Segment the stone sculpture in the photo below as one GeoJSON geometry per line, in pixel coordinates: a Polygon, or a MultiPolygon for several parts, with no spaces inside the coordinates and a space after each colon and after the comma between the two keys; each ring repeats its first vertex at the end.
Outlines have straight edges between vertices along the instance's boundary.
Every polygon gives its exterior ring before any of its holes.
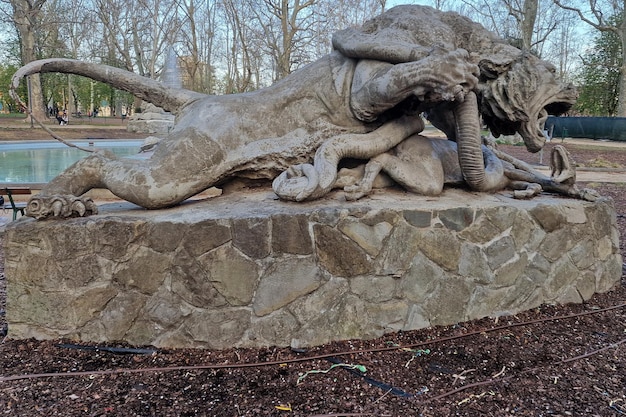
{"type": "Polygon", "coordinates": [[[520,133],[530,151],[538,151],[543,145],[543,123],[549,114],[560,114],[569,109],[576,99],[574,87],[560,83],[551,64],[505,44],[479,25],[455,13],[437,11],[427,6],[397,6],[358,28],[338,32],[333,39],[334,51],[267,88],[249,93],[220,96],[210,96],[182,89],[172,89],[161,83],[116,68],[64,59],[51,59],[32,62],[18,70],[12,80],[13,94],[22,77],[35,73],[58,72],[83,75],[127,91],[176,115],[176,123],[168,136],[162,139],[151,158],[144,160],[122,159],[106,153],[95,153],[73,165],[50,182],[28,203],[27,214],[36,218],[93,214],[97,208],[83,194],[93,188],[106,188],[119,197],[144,207],[154,209],[172,206],[212,186],[221,186],[236,178],[274,180],[274,189],[281,198],[298,201],[319,198],[335,186],[339,161],[345,157],[369,160],[387,152],[407,138],[423,130],[422,112],[458,146],[458,164],[464,182],[473,190],[492,191],[502,188],[502,175],[485,169],[479,129],[481,116],[494,135],[520,133]]]}
{"type": "MultiPolygon", "coordinates": [[[[463,185],[465,181],[459,163],[457,144],[452,141],[429,138],[414,134],[389,151],[373,158],[365,164],[352,169],[345,168],[339,171],[334,188],[344,188],[347,200],[356,200],[369,194],[373,188],[381,188],[397,184],[409,191],[420,195],[437,196],[443,191],[444,185],[463,185]],[[390,178],[381,177],[381,172],[390,178]]],[[[551,176],[549,177],[534,169],[528,164],[496,149],[494,143],[486,143],[482,148],[486,174],[499,179],[496,183],[500,189],[513,189],[515,198],[522,199],[534,197],[544,190],[594,202],[599,196],[593,189],[580,190],[576,185],[575,163],[562,145],[556,145],[551,152],[551,176]]]]}

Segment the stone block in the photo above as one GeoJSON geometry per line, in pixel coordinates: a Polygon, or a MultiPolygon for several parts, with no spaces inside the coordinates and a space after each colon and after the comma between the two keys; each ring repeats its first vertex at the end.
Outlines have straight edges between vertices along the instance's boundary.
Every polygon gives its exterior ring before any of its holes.
{"type": "Polygon", "coordinates": [[[255,295],[253,306],[254,313],[260,318],[277,310],[302,296],[310,293],[317,289],[322,283],[322,278],[319,270],[311,258],[301,259],[295,258],[279,259],[269,266],[264,275],[261,277],[259,285],[255,295]]]}
{"type": "Polygon", "coordinates": [[[246,306],[251,302],[259,281],[258,270],[258,265],[238,252],[237,250],[231,247],[225,246],[217,249],[201,257],[200,262],[208,273],[208,277],[219,294],[232,306],[246,306]]]}
{"type": "Polygon", "coordinates": [[[307,217],[300,215],[291,216],[283,215],[277,215],[272,217],[272,245],[273,251],[278,252],[296,254],[311,254],[313,251],[312,241],[309,229],[309,223],[307,217]]]}
{"type": "Polygon", "coordinates": [[[349,277],[369,273],[371,268],[370,262],[366,253],[358,244],[343,234],[340,230],[324,225],[314,225],[315,244],[320,262],[327,271],[334,275],[345,277],[349,277]]]}
{"type": "Polygon", "coordinates": [[[233,224],[233,245],[243,253],[248,256],[255,259],[261,259],[269,255],[271,250],[270,233],[271,231],[269,219],[257,218],[252,218],[248,219],[234,219],[233,224]]]}

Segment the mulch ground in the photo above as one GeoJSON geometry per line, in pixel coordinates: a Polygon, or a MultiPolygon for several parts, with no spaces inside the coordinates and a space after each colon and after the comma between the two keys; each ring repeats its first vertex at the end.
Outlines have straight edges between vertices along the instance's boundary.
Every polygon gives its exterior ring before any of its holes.
{"type": "MultiPolygon", "coordinates": [[[[66,340],[45,341],[4,339],[0,345],[0,415],[27,416],[453,416],[626,416],[626,279],[623,275],[621,286],[578,305],[545,306],[509,317],[489,318],[455,325],[387,335],[377,340],[338,342],[302,351],[283,348],[214,350],[192,349],[128,351],[132,347],[121,344],[106,345],[122,349],[115,353],[104,349],[79,349],[66,340]]],[[[626,168],[626,149],[568,146],[571,154],[580,164],[594,166],[608,162],[626,168]]],[[[621,239],[621,253],[626,256],[626,184],[584,183],[615,200],[621,239]]],[[[6,333],[3,261],[0,252],[0,332],[6,333]]],[[[538,155],[528,155],[520,147],[504,146],[503,150],[535,163],[538,155]]]]}

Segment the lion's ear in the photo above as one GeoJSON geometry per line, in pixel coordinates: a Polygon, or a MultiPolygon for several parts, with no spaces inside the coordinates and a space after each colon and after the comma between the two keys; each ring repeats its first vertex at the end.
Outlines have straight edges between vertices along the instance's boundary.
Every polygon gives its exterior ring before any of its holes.
{"type": "Polygon", "coordinates": [[[494,60],[490,59],[483,59],[479,61],[478,65],[480,69],[481,76],[487,79],[496,79],[499,75],[504,73],[510,69],[512,61],[503,62],[503,61],[498,62],[494,60]]]}
{"type": "Polygon", "coordinates": [[[508,71],[516,60],[522,55],[522,51],[510,45],[504,44],[495,44],[493,46],[488,54],[484,55],[478,65],[481,71],[481,75],[487,79],[495,79],[500,75],[508,71]]]}

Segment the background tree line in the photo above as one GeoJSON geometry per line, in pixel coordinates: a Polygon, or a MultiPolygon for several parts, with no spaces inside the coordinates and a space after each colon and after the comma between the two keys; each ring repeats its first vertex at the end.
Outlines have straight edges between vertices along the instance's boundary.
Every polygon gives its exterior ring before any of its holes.
{"type": "MultiPolygon", "coordinates": [[[[392,6],[385,0],[137,0],[133,2],[118,0],[0,0],[0,99],[7,105],[12,105],[6,96],[10,77],[17,67],[36,59],[55,57],[67,57],[116,66],[152,78],[160,77],[169,47],[177,54],[184,87],[209,94],[223,94],[250,91],[270,84],[302,66],[329,52],[331,35],[336,30],[359,24],[392,6]]],[[[625,58],[626,27],[622,18],[625,0],[432,0],[430,5],[441,10],[453,10],[472,18],[518,47],[528,50],[554,63],[560,76],[576,83],[582,93],[576,112],[591,115],[626,115],[625,58]]],[[[138,105],[132,97],[102,84],[76,76],[47,74],[30,77],[31,106],[36,114],[43,115],[51,103],[58,103],[69,111],[91,111],[103,101],[132,108],[138,105]]]]}

